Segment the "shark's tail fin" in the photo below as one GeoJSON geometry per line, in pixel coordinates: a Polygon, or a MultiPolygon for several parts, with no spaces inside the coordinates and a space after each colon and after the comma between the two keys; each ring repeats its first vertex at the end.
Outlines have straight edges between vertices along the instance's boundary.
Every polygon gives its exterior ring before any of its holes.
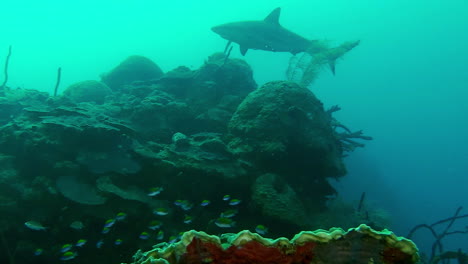
{"type": "Polygon", "coordinates": [[[316,78],[323,69],[325,65],[329,66],[332,73],[335,74],[335,67],[336,61],[349,51],[358,45],[360,41],[348,42],[344,43],[337,47],[329,48],[326,42],[321,42],[315,41],[311,47],[302,54],[299,58],[291,59],[286,73],[288,80],[295,81],[307,88],[316,78]]]}
{"type": "Polygon", "coordinates": [[[355,47],[360,43],[359,39],[358,41],[348,42],[346,42],[337,47],[329,49],[330,50],[325,51],[326,57],[328,59],[328,63],[331,71],[335,76],[335,70],[336,60],[340,58],[355,47]]]}

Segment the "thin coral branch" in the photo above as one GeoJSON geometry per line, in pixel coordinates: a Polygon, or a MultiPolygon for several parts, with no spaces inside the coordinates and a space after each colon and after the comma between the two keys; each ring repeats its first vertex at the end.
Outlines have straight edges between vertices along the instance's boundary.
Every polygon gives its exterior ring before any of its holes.
{"type": "Polygon", "coordinates": [[[338,105],[334,105],[332,106],[327,110],[326,111],[330,116],[335,112],[342,110],[340,109],[342,108],[338,105]]]}
{"type": "MultiPolygon", "coordinates": [[[[457,209],[455,213],[452,217],[440,220],[430,225],[425,224],[421,224],[417,225],[411,229],[407,236],[410,240],[417,230],[421,229],[425,229],[429,230],[432,235],[435,239],[434,243],[432,245],[431,252],[431,256],[428,263],[438,263],[442,259],[447,260],[448,258],[443,257],[446,252],[443,251],[442,239],[450,235],[457,234],[468,234],[468,229],[461,231],[462,230],[456,231],[449,231],[455,221],[459,219],[468,217],[468,214],[463,215],[459,215],[462,209],[461,205],[457,209]],[[443,232],[439,234],[435,231],[434,226],[439,225],[448,222],[448,224],[445,228],[443,232]],[[438,252],[438,255],[435,253],[438,252]]],[[[463,257],[457,260],[464,259],[463,257]]],[[[459,257],[461,253],[462,254],[460,250],[459,257]]],[[[465,262],[459,262],[462,263],[467,263],[465,262]]]]}
{"type": "Polygon", "coordinates": [[[439,247],[441,252],[442,250],[443,252],[441,240],[446,236],[450,228],[451,228],[460,212],[462,209],[461,205],[460,207],[458,207],[454,215],[442,233],[443,234],[438,235],[438,236],[432,247],[431,258],[430,258],[431,260],[434,259],[435,255],[435,249],[438,245],[439,247]]]}
{"type": "Polygon", "coordinates": [[[5,61],[4,72],[4,80],[1,86],[0,87],[3,91],[6,87],[6,84],[8,80],[8,69],[9,61],[12,51],[12,47],[10,44],[7,56],[5,61]]]}
{"type": "Polygon", "coordinates": [[[363,135],[363,134],[362,130],[356,131],[357,132],[352,132],[347,128],[342,125],[338,127],[342,127],[345,131],[346,132],[336,133],[338,139],[341,143],[343,150],[347,152],[351,152],[355,150],[356,148],[365,146],[365,144],[355,141],[354,139],[368,140],[372,140],[373,138],[372,137],[363,135]]]}
{"type": "Polygon", "coordinates": [[[457,260],[458,263],[460,264],[464,264],[468,263],[468,254],[462,252],[461,249],[458,249],[458,251],[449,251],[445,252],[440,255],[435,257],[431,262],[431,264],[435,264],[439,263],[439,261],[443,260],[447,261],[452,259],[457,260]]]}
{"type": "Polygon", "coordinates": [[[61,76],[61,67],[59,67],[57,71],[57,78],[55,87],[54,92],[54,96],[57,96],[58,90],[59,84],[60,86],[61,76]]]}

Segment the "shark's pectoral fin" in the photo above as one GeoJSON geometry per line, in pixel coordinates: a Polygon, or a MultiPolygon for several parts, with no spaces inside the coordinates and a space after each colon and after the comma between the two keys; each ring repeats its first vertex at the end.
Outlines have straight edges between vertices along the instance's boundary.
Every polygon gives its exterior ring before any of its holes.
{"type": "Polygon", "coordinates": [[[229,47],[232,43],[232,41],[228,41],[227,45],[226,45],[223,53],[226,54],[229,48],[229,47]]]}
{"type": "Polygon", "coordinates": [[[329,62],[329,66],[331,71],[334,76],[335,74],[335,68],[336,60],[333,60],[329,62]]]}
{"type": "Polygon", "coordinates": [[[243,56],[245,55],[248,50],[248,48],[244,46],[240,46],[240,51],[243,56]]]}

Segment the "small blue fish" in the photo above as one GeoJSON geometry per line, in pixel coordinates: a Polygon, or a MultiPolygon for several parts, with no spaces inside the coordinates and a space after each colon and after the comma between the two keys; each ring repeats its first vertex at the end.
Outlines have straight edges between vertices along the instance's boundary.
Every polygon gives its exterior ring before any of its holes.
{"type": "Polygon", "coordinates": [[[210,204],[210,200],[203,200],[200,204],[201,206],[205,206],[204,207],[209,205],[210,204]]]}
{"type": "Polygon", "coordinates": [[[115,245],[121,245],[123,242],[123,240],[121,239],[116,239],[114,242],[115,245]]]}
{"type": "Polygon", "coordinates": [[[45,227],[40,223],[36,221],[28,221],[24,223],[26,227],[32,230],[39,231],[43,231],[47,229],[47,227],[45,227]]]}
{"type": "Polygon", "coordinates": [[[111,228],[105,227],[104,227],[101,232],[102,234],[106,234],[109,233],[110,229],[111,228]]]}
{"type": "Polygon", "coordinates": [[[158,240],[162,240],[164,237],[164,231],[160,230],[157,234],[156,239],[158,240]]]}
{"type": "Polygon", "coordinates": [[[235,216],[236,214],[237,216],[238,210],[234,209],[230,209],[225,211],[220,214],[220,217],[225,218],[231,218],[235,216]]]}
{"type": "Polygon", "coordinates": [[[61,252],[63,253],[68,251],[72,249],[73,245],[71,244],[65,244],[61,247],[60,252],[61,252]]]}
{"type": "Polygon", "coordinates": [[[149,239],[150,236],[148,232],[142,232],[139,236],[140,239],[145,240],[149,239]]]}
{"type": "Polygon", "coordinates": [[[148,195],[149,196],[153,197],[154,196],[158,195],[164,190],[163,187],[153,187],[155,188],[150,188],[148,195]]]}
{"type": "Polygon", "coordinates": [[[237,199],[232,199],[229,201],[229,205],[233,206],[237,205],[241,203],[241,200],[237,199]]]}
{"type": "Polygon", "coordinates": [[[116,216],[115,220],[116,219],[118,221],[122,221],[126,219],[127,215],[127,214],[123,212],[119,212],[116,216]]]}
{"type": "Polygon", "coordinates": [[[162,224],[162,222],[155,220],[150,223],[148,228],[152,230],[156,230],[160,228],[161,228],[162,224]]]}
{"type": "Polygon", "coordinates": [[[81,230],[85,227],[84,226],[83,222],[79,221],[75,221],[73,222],[69,225],[70,227],[71,228],[77,230],[81,230]]]}
{"type": "Polygon", "coordinates": [[[113,226],[116,222],[116,220],[114,219],[109,219],[104,223],[104,227],[107,228],[109,228],[113,226]]]}
{"type": "Polygon", "coordinates": [[[43,251],[43,249],[41,248],[37,248],[34,252],[34,256],[38,256],[42,255],[43,251]]]}
{"type": "Polygon", "coordinates": [[[187,201],[181,205],[181,208],[185,211],[187,211],[193,208],[193,203],[192,203],[188,201],[187,201]]]}
{"type": "Polygon", "coordinates": [[[215,224],[219,227],[224,228],[228,228],[233,227],[235,226],[235,222],[230,218],[221,217],[215,220],[215,224]]]}
{"type": "Polygon", "coordinates": [[[179,232],[177,237],[179,238],[177,239],[181,239],[185,232],[179,232]]]}
{"type": "Polygon", "coordinates": [[[255,229],[256,232],[261,235],[264,235],[268,233],[268,228],[263,225],[257,225],[255,229]]]}
{"type": "Polygon", "coordinates": [[[177,242],[178,238],[178,236],[170,236],[169,239],[168,243],[172,244],[173,243],[177,242]]]}
{"type": "Polygon", "coordinates": [[[100,240],[96,243],[96,248],[100,249],[103,245],[104,243],[104,242],[102,239],[100,240]]]}
{"type": "Polygon", "coordinates": [[[223,198],[224,201],[227,201],[231,199],[230,195],[224,195],[223,198]]]}
{"type": "Polygon", "coordinates": [[[190,201],[186,200],[176,200],[174,204],[180,207],[181,208],[186,211],[191,209],[193,208],[193,204],[190,201]]]}
{"type": "Polygon", "coordinates": [[[60,258],[60,260],[66,261],[69,260],[74,259],[77,255],[77,253],[76,252],[66,251],[68,252],[64,252],[63,254],[60,258]]]}
{"type": "Polygon", "coordinates": [[[187,215],[185,215],[183,223],[184,222],[185,224],[189,224],[192,223],[193,219],[191,216],[187,215]]]}
{"type": "Polygon", "coordinates": [[[77,247],[81,247],[84,246],[87,242],[87,240],[85,239],[80,239],[76,242],[75,246],[77,247]]]}
{"type": "Polygon", "coordinates": [[[169,212],[167,208],[158,208],[154,210],[153,213],[157,215],[164,216],[168,214],[169,212]]]}

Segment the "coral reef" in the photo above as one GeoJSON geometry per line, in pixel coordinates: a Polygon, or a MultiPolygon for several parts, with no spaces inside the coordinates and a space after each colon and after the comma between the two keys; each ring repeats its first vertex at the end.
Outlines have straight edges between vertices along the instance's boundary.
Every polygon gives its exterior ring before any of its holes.
{"type": "MultiPolygon", "coordinates": [[[[97,98],[93,89],[72,88],[58,97],[26,89],[7,89],[0,99],[0,212],[5,217],[5,236],[15,245],[19,245],[17,257],[30,256],[35,247],[45,248],[42,258],[54,262],[57,245],[85,238],[94,243],[105,240],[105,245],[98,256],[91,250],[78,253],[82,262],[119,262],[121,258],[112,253],[115,240],[127,245],[121,254],[128,257],[139,248],[148,248],[156,241],[178,236],[179,231],[196,229],[219,234],[223,229],[232,232],[244,229],[254,230],[257,225],[267,225],[271,236],[289,236],[301,229],[306,230],[318,225],[310,219],[328,212],[327,203],[335,191],[327,180],[343,176],[345,172],[342,157],[347,148],[335,125],[336,121],[309,90],[292,82],[271,82],[257,89],[250,66],[242,60],[226,58],[223,54],[214,54],[197,70],[181,66],[164,74],[140,77],[118,70],[107,76],[118,79],[97,98]],[[50,238],[45,242],[40,235],[32,235],[21,222],[33,221],[43,223],[50,238]],[[128,220],[120,221],[110,230],[102,230],[103,223],[116,217],[119,212],[126,213],[128,220]],[[75,221],[81,221],[85,232],[68,232],[75,221]],[[156,228],[163,228],[166,236],[158,235],[156,228]],[[138,238],[142,232],[153,240],[138,238]],[[156,220],[162,224],[149,224],[156,220]]],[[[131,72],[133,63],[123,67],[131,72]]],[[[91,81],[102,88],[105,84],[91,81]]],[[[356,218],[353,211],[348,217],[356,218]]]]}
{"type": "Polygon", "coordinates": [[[386,230],[378,232],[365,225],[345,231],[337,227],[329,230],[305,231],[295,235],[293,239],[279,238],[274,240],[265,238],[257,234],[246,231],[242,231],[236,234],[225,234],[218,237],[209,235],[203,232],[192,231],[186,232],[181,236],[181,241],[174,244],[158,244],[153,250],[146,252],[139,251],[134,257],[135,261],[133,264],[145,264],[154,263],[177,264],[181,263],[188,264],[215,263],[222,264],[273,263],[282,264],[301,263],[305,264],[314,263],[332,263],[339,264],[344,263],[407,264],[419,262],[418,249],[412,241],[404,238],[395,236],[392,232],[386,230]]]}

